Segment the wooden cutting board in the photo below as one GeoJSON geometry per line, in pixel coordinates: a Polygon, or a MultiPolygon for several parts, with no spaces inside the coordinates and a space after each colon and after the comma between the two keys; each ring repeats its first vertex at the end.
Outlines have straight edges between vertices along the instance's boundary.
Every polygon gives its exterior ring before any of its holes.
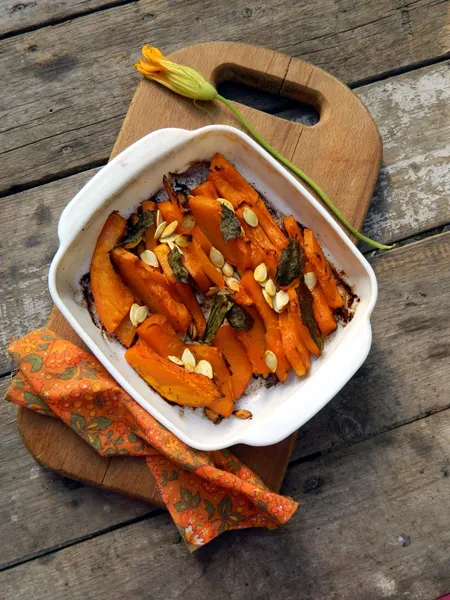
{"type": "MultiPolygon", "coordinates": [[[[173,60],[195,67],[215,84],[225,81],[234,81],[296,100],[312,104],[319,112],[320,120],[313,128],[290,122],[245,106],[238,106],[245,116],[274,147],[318,181],[355,227],[359,228],[363,222],[374,188],[380,164],[382,147],[377,127],[367,110],[355,94],[342,83],[322,70],[300,60],[259,47],[242,44],[216,42],[196,45],[178,51],[170,56],[173,60]]],[[[152,476],[143,459],[122,457],[103,458],[60,421],[37,414],[27,409],[18,409],[18,429],[27,448],[40,464],[68,477],[132,496],[163,506],[152,476]]],[[[233,115],[220,103],[207,103],[203,111],[191,101],[180,97],[157,84],[144,80],[139,84],[112,152],[111,158],[151,131],[166,127],[192,129],[216,123],[240,126],[233,115]]],[[[279,491],[296,438],[294,434],[272,447],[254,448],[242,445],[234,448],[235,453],[260,475],[270,488],[279,491]]],[[[65,338],[82,345],[81,341],[57,310],[53,308],[48,323],[49,328],[65,338]]]]}

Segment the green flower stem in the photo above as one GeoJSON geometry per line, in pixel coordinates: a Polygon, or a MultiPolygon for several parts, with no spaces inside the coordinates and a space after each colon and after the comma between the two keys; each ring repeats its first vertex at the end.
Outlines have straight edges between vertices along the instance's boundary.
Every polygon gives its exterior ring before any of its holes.
{"type": "Polygon", "coordinates": [[[356,230],[329,198],[325,192],[314,180],[284,157],[264,139],[244,117],[231,101],[218,94],[216,98],[227,106],[255,139],[264,148],[273,156],[308,184],[319,196],[329,209],[341,222],[348,230],[352,234],[358,239],[378,249],[387,250],[394,246],[385,245],[369,238],[356,230]]]}

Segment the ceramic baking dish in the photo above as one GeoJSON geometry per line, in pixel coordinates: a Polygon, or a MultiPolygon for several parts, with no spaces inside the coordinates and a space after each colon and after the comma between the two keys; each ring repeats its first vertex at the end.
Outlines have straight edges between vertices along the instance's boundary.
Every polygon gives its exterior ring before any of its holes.
{"type": "Polygon", "coordinates": [[[323,208],[303,186],[247,135],[232,127],[214,125],[193,131],[165,129],[149,134],[125,150],[97,173],[66,207],[61,216],[58,229],[60,246],[50,268],[49,287],[53,300],[68,322],[116,380],[143,408],[186,443],[198,449],[207,450],[221,449],[238,443],[260,446],[273,444],[285,438],[305,423],[336,395],[361,365],[369,352],[371,341],[370,316],[377,297],[377,284],[373,270],[361,254],[323,208]],[[215,152],[220,152],[233,163],[249,182],[284,214],[292,214],[300,222],[313,230],[328,257],[337,268],[344,271],[360,301],[354,317],[346,327],[341,326],[328,338],[322,356],[313,362],[309,375],[300,380],[292,371],[285,384],[270,388],[256,387],[239,400],[238,405],[249,409],[253,414],[252,420],[225,419],[217,426],[205,418],[202,411],[170,405],[150,388],[124,360],[124,348],[117,342],[109,339],[93,322],[81,299],[80,277],[88,272],[92,254],[97,238],[108,215],[115,209],[127,217],[142,199],[147,198],[160,189],[163,174],[183,171],[194,161],[211,159],[215,152]]]}

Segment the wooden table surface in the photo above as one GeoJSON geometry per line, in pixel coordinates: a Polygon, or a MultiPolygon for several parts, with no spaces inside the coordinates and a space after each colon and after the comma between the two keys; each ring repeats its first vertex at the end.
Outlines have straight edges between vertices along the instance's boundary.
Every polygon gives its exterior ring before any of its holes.
{"type": "MultiPolygon", "coordinates": [[[[301,500],[299,512],[288,526],[275,532],[254,530],[226,533],[192,556],[187,552],[168,514],[136,501],[103,492],[57,476],[39,467],[24,449],[15,427],[15,407],[0,403],[0,598],[67,599],[282,599],[380,599],[432,600],[450,590],[450,0],[423,0],[229,0],[225,2],[185,0],[0,0],[0,93],[1,343],[45,323],[51,304],[47,288],[48,266],[57,248],[56,226],[62,208],[107,159],[139,77],[132,66],[142,44],[148,41],[168,52],[192,43],[215,40],[241,41],[264,45],[317,64],[349,83],[371,110],[383,137],[384,159],[376,191],[365,225],[365,232],[385,242],[396,242],[398,247],[383,254],[361,247],[377,273],[381,293],[373,318],[374,342],[368,360],[342,392],[301,430],[282,491],[301,500]]],[[[235,99],[291,120],[309,120],[310,113],[292,102],[225,84],[225,91],[235,99]]],[[[0,388],[4,394],[10,381],[11,363],[4,353],[0,357],[0,388]]]]}

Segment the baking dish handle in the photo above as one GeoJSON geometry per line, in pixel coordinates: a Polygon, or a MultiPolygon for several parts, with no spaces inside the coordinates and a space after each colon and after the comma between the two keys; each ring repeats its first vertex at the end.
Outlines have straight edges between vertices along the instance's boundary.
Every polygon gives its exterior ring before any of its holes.
{"type": "Polygon", "coordinates": [[[144,168],[159,156],[169,151],[175,146],[192,136],[192,131],[175,128],[166,128],[151,133],[140,139],[131,145],[113,159],[96,174],[69,203],[62,212],[58,225],[58,234],[60,246],[68,246],[74,236],[74,223],[77,231],[81,221],[83,227],[106,199],[117,193],[144,168]]]}

